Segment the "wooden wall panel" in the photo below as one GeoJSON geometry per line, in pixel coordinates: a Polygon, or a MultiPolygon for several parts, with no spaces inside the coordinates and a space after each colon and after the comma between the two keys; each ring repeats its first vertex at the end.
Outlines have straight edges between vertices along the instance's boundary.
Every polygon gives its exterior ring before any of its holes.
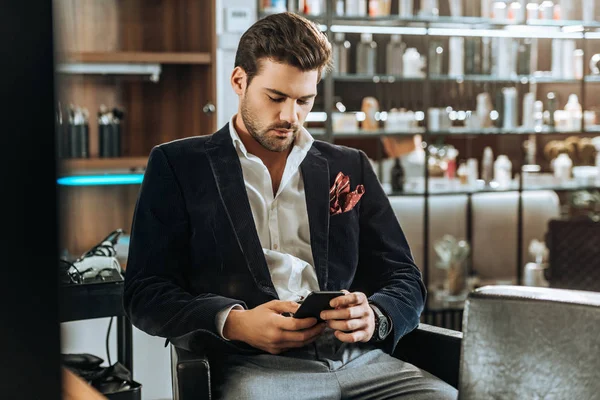
{"type": "Polygon", "coordinates": [[[60,243],[61,249],[67,249],[72,255],[80,255],[95,245],[112,231],[119,228],[123,229],[126,233],[130,232],[134,208],[140,185],[122,185],[118,186],[60,187],[59,191],[60,217],[60,243]]]}

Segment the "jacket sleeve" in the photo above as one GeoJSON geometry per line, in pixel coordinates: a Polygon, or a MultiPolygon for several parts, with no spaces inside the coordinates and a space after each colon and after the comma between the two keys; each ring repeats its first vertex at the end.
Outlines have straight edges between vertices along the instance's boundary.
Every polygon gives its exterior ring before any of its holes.
{"type": "Polygon", "coordinates": [[[426,297],[426,289],[423,283],[420,271],[415,264],[408,243],[387,197],[364,152],[360,151],[360,157],[365,193],[361,199],[360,205],[359,268],[356,280],[366,282],[364,289],[369,296],[369,300],[376,304],[392,319],[393,331],[381,345],[385,351],[392,353],[401,337],[416,328],[423,310],[426,297]]]}
{"type": "Polygon", "coordinates": [[[216,324],[216,317],[219,312],[236,304],[246,307],[245,302],[208,293],[192,294],[187,289],[186,272],[190,267],[189,223],[185,203],[180,186],[163,149],[156,147],[151,152],[135,208],[131,232],[128,260],[125,276],[124,293],[124,307],[127,315],[134,326],[151,335],[164,337],[177,342],[178,346],[192,350],[200,334],[208,334],[220,338],[216,324]]]}

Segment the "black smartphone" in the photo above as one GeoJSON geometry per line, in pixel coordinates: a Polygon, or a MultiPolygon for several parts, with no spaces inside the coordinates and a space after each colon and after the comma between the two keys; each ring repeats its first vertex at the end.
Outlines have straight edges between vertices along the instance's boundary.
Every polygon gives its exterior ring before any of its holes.
{"type": "Polygon", "coordinates": [[[328,303],[334,298],[345,294],[341,291],[315,291],[310,293],[302,302],[298,310],[293,316],[295,318],[307,318],[312,317],[317,318],[318,321],[321,322],[320,314],[322,310],[332,309],[328,303]]]}

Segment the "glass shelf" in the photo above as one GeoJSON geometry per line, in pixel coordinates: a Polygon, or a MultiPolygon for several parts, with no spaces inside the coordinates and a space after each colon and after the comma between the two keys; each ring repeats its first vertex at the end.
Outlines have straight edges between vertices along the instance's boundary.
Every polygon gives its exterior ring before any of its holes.
{"type": "MultiPolygon", "coordinates": [[[[403,19],[393,17],[365,18],[344,17],[334,19],[330,28],[332,32],[412,35],[426,35],[448,37],[493,37],[567,39],[584,39],[584,25],[578,25],[568,21],[543,21],[553,23],[544,25],[540,23],[520,24],[510,21],[500,21],[478,18],[471,19],[443,17],[422,19],[418,18],[410,19],[403,19]]],[[[590,33],[591,37],[598,33],[590,33]]]]}
{"type": "Polygon", "coordinates": [[[348,139],[352,138],[357,139],[364,139],[382,137],[407,136],[412,136],[418,134],[425,134],[425,128],[415,128],[410,130],[405,131],[389,130],[382,129],[375,131],[367,131],[363,130],[353,131],[342,131],[334,132],[333,139],[348,139]]]}
{"type": "MultiPolygon", "coordinates": [[[[423,135],[427,133],[433,136],[447,135],[458,136],[512,135],[535,135],[539,134],[556,135],[571,135],[585,133],[600,133],[600,125],[596,125],[585,128],[587,130],[563,130],[551,129],[548,127],[538,130],[534,130],[526,128],[505,129],[501,128],[467,129],[468,128],[458,127],[442,130],[431,130],[427,131],[422,127],[404,131],[383,128],[375,131],[355,130],[357,131],[337,131],[333,133],[333,139],[346,139],[350,138],[363,139],[381,137],[408,136],[419,134],[423,135]]],[[[313,136],[326,135],[326,128],[306,128],[313,136]]]]}
{"type": "Polygon", "coordinates": [[[583,79],[588,83],[600,83],[600,75],[588,75],[583,79]]]}
{"type": "MultiPolygon", "coordinates": [[[[479,179],[475,185],[461,185],[457,179],[449,180],[438,178],[430,178],[428,195],[433,196],[456,195],[469,195],[489,193],[500,193],[517,192],[519,189],[519,181],[513,181],[506,187],[498,187],[497,183],[492,182],[491,186],[484,186],[484,182],[479,179]]],[[[532,184],[524,184],[522,192],[548,190],[560,192],[565,192],[585,190],[600,190],[600,181],[581,183],[571,179],[570,181],[562,183],[552,182],[532,184]]],[[[389,185],[383,185],[385,191],[388,196],[424,196],[424,178],[414,179],[406,184],[404,192],[394,192],[389,185]]]]}
{"type": "MultiPolygon", "coordinates": [[[[490,82],[509,82],[525,84],[548,83],[580,84],[582,79],[563,79],[550,76],[539,75],[535,74],[531,75],[520,75],[501,77],[492,75],[472,74],[467,75],[430,75],[430,80],[436,82],[481,82],[485,83],[490,82]]],[[[361,74],[333,74],[332,79],[337,82],[385,83],[406,82],[426,82],[426,77],[408,77],[393,75],[379,74],[375,75],[361,74]]],[[[586,76],[586,82],[600,82],[600,76],[589,76],[590,80],[586,76]]]]}
{"type": "Polygon", "coordinates": [[[356,74],[335,74],[331,76],[335,82],[353,82],[376,83],[383,83],[406,82],[424,82],[426,77],[407,77],[391,75],[384,75],[386,74],[378,75],[356,74]]]}
{"type": "Polygon", "coordinates": [[[433,27],[441,26],[474,28],[472,27],[513,27],[536,28],[550,27],[561,28],[565,27],[569,28],[578,27],[590,29],[600,28],[600,23],[596,22],[589,22],[578,20],[527,20],[527,22],[511,20],[498,20],[489,18],[468,16],[460,17],[443,16],[433,17],[420,17],[404,18],[394,15],[389,16],[375,17],[360,16],[356,17],[352,16],[346,16],[342,17],[336,16],[333,19],[333,25],[364,25],[368,24],[382,26],[403,26],[426,25],[433,27]]]}
{"type": "Polygon", "coordinates": [[[432,135],[519,135],[542,134],[575,134],[582,133],[582,130],[566,130],[552,129],[549,127],[545,126],[541,129],[533,129],[520,127],[512,129],[497,128],[469,129],[460,127],[452,128],[445,130],[431,130],[428,132],[432,135]]]}

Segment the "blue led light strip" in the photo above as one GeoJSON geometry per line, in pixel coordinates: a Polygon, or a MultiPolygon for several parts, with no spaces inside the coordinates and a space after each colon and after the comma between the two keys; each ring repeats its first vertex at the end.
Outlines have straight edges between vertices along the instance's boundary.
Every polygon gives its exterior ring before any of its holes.
{"type": "Polygon", "coordinates": [[[69,186],[83,186],[106,185],[119,185],[138,184],[142,183],[144,174],[115,174],[113,175],[92,175],[70,176],[57,179],[57,183],[60,185],[69,186]]]}

